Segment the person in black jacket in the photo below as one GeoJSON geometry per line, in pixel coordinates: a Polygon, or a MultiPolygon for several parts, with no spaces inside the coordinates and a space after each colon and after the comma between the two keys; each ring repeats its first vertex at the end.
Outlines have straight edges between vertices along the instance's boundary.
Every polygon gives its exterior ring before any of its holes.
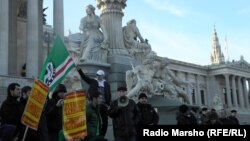
{"type": "Polygon", "coordinates": [[[16,126],[16,128],[14,136],[17,136],[20,132],[22,129],[21,119],[22,115],[23,108],[21,104],[18,100],[18,99],[20,96],[21,88],[20,90],[20,85],[17,83],[10,83],[7,89],[7,99],[3,102],[1,107],[0,109],[0,113],[1,123],[4,125],[11,125],[16,126]]]}
{"type": "Polygon", "coordinates": [[[189,107],[187,105],[183,104],[184,105],[180,105],[179,108],[179,113],[178,111],[176,119],[177,121],[177,125],[195,125],[198,123],[193,121],[197,121],[195,116],[191,113],[190,114],[189,107]]]}
{"type": "Polygon", "coordinates": [[[62,84],[59,84],[55,90],[52,95],[52,100],[51,98],[48,102],[47,109],[48,107],[47,116],[47,122],[49,137],[49,141],[59,141],[59,133],[62,128],[62,117],[63,119],[62,111],[63,99],[64,95],[67,91],[66,87],[62,84]]]}
{"type": "Polygon", "coordinates": [[[239,122],[238,118],[236,117],[237,113],[237,111],[235,110],[231,110],[231,114],[228,118],[231,120],[233,125],[240,125],[239,122]]]}
{"type": "Polygon", "coordinates": [[[157,125],[159,120],[159,116],[158,114],[152,106],[151,104],[148,104],[147,99],[147,95],[145,93],[141,93],[138,98],[139,100],[138,104],[137,102],[138,109],[139,107],[140,119],[138,125],[157,125]]]}
{"type": "MultiPolygon", "coordinates": [[[[21,95],[19,100],[22,105],[23,109],[23,113],[24,112],[28,99],[31,93],[32,88],[29,86],[24,86],[21,91],[21,95]]],[[[38,136],[38,132],[34,130],[30,129],[29,128],[25,137],[25,141],[32,141],[37,140],[35,141],[40,141],[38,136]]],[[[20,132],[19,137],[17,141],[23,141],[23,137],[25,136],[23,136],[25,132],[25,129],[28,128],[24,125],[23,125],[21,133],[20,132]]]]}
{"type": "Polygon", "coordinates": [[[103,124],[102,125],[102,132],[101,134],[104,138],[105,136],[107,131],[108,123],[108,107],[110,106],[111,98],[110,84],[104,79],[105,74],[103,70],[98,70],[96,73],[96,77],[95,79],[91,78],[84,74],[82,70],[78,67],[77,68],[77,69],[81,77],[85,82],[89,84],[88,94],[90,98],[92,93],[96,93],[96,91],[100,92],[103,98],[103,101],[101,105],[100,106],[100,112],[102,119],[103,124]]]}
{"type": "Polygon", "coordinates": [[[28,100],[28,96],[29,97],[31,93],[31,89],[33,89],[29,86],[24,86],[21,90],[21,95],[19,99],[20,103],[25,107],[28,100]]]}
{"type": "Polygon", "coordinates": [[[119,98],[113,101],[112,101],[111,105],[108,111],[109,112],[109,116],[112,118],[113,122],[113,127],[114,137],[115,141],[135,141],[137,133],[136,132],[136,126],[138,122],[139,118],[139,112],[138,108],[136,104],[133,100],[128,98],[126,95],[127,95],[127,91],[126,87],[119,87],[117,91],[119,98]]]}

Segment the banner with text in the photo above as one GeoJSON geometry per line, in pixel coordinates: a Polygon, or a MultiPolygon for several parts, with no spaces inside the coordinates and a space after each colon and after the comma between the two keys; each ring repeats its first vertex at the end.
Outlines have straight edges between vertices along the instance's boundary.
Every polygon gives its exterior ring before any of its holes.
{"type": "Polygon", "coordinates": [[[64,98],[63,113],[63,126],[64,134],[67,140],[71,140],[78,139],[87,135],[86,116],[86,92],[84,91],[76,91],[68,93],[64,98]]]}
{"type": "Polygon", "coordinates": [[[43,110],[44,104],[46,100],[48,93],[49,89],[47,85],[45,85],[42,81],[38,80],[35,80],[31,91],[31,95],[30,95],[26,105],[25,110],[22,117],[21,122],[25,125],[35,130],[37,130],[41,115],[43,110]]]}

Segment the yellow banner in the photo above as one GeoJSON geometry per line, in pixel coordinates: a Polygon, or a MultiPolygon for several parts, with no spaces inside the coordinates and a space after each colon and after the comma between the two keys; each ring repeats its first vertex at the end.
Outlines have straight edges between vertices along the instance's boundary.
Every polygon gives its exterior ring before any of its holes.
{"type": "Polygon", "coordinates": [[[71,140],[78,139],[87,135],[86,116],[86,92],[84,91],[75,91],[69,93],[64,97],[63,114],[63,124],[64,136],[65,136],[67,140],[71,140]]]}
{"type": "Polygon", "coordinates": [[[32,88],[31,93],[31,94],[26,105],[24,113],[23,113],[21,122],[25,125],[35,130],[37,130],[41,115],[43,110],[44,104],[46,100],[48,93],[49,90],[47,85],[45,85],[42,81],[38,80],[35,80],[35,81],[32,88]]]}

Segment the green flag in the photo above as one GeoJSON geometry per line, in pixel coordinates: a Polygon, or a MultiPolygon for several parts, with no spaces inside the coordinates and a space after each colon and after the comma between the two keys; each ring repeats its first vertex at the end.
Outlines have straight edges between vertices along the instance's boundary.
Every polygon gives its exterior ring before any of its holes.
{"type": "Polygon", "coordinates": [[[70,56],[70,55],[61,39],[60,40],[59,35],[56,39],[52,49],[51,50],[43,66],[42,70],[40,74],[39,79],[45,83],[49,88],[51,90],[57,86],[64,78],[71,69],[75,67],[75,64],[73,60],[70,56]]]}

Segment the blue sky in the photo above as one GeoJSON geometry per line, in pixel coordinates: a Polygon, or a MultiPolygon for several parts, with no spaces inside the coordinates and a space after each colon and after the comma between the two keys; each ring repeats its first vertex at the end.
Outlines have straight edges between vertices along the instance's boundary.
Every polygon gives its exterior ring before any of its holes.
{"type": "MultiPolygon", "coordinates": [[[[123,27],[129,19],[136,19],[138,27],[143,37],[148,39],[153,50],[160,56],[201,65],[206,65],[210,64],[210,59],[213,29],[215,24],[221,46],[226,59],[233,60],[239,60],[241,55],[243,55],[245,60],[250,63],[250,0],[127,0],[127,7],[123,10],[124,14],[123,21],[123,27]],[[228,46],[228,54],[225,48],[225,37],[227,38],[228,46]]],[[[96,6],[96,0],[64,0],[64,21],[65,35],[68,35],[69,30],[73,33],[79,32],[80,19],[86,15],[85,10],[85,6],[89,4],[96,6]]],[[[53,22],[53,0],[44,0],[44,7],[50,7],[46,10],[47,18],[47,23],[52,26],[53,22]]],[[[96,7],[96,14],[99,15],[100,11],[96,7]]]]}

